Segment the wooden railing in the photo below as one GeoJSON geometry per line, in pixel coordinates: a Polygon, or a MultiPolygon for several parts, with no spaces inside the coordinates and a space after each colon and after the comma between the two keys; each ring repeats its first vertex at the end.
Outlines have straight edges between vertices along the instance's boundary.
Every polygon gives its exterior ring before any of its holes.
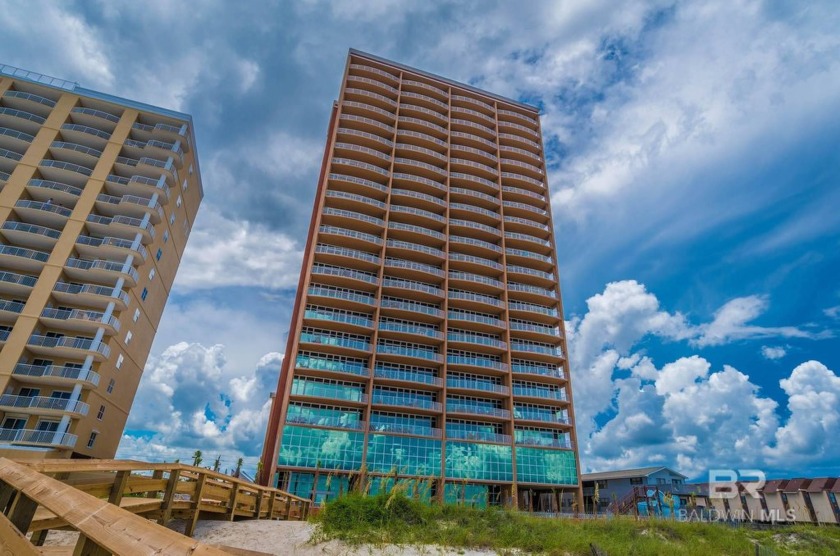
{"type": "MultiPolygon", "coordinates": [[[[209,470],[178,464],[155,464],[132,461],[108,460],[49,460],[22,463],[0,458],[0,510],[6,517],[0,525],[0,541],[20,537],[33,548],[42,545],[49,530],[70,528],[80,532],[80,543],[94,543],[104,551],[94,553],[134,554],[157,553],[135,547],[130,550],[118,542],[132,542],[145,538],[141,533],[164,542],[182,542],[174,545],[163,545],[165,554],[225,554],[216,549],[212,552],[195,552],[198,543],[189,539],[199,519],[271,519],[302,520],[308,518],[310,501],[279,490],[254,484],[209,470]],[[185,537],[161,526],[172,519],[185,519],[185,537]],[[32,532],[31,543],[22,536],[32,532]],[[191,551],[179,551],[182,544],[191,551]]],[[[19,552],[13,548],[13,554],[35,554],[39,552],[19,552]]]]}

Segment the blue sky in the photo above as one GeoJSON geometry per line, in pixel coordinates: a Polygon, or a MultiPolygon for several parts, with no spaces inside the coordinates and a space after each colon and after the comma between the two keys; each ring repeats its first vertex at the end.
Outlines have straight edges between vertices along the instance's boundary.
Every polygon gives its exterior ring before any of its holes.
{"type": "Polygon", "coordinates": [[[261,449],[269,392],[274,390],[285,339],[331,103],[337,94],[347,52],[350,46],[535,104],[542,108],[583,465],[588,470],[663,463],[698,478],[710,467],[760,468],[775,476],[840,473],[840,280],[840,11],[834,2],[723,1],[453,2],[336,2],[111,1],[48,2],[0,0],[0,62],[80,82],[83,86],[191,113],[195,119],[206,197],[150,357],[119,455],[126,457],[186,459],[197,447],[231,467],[241,453],[252,467],[261,449]]]}

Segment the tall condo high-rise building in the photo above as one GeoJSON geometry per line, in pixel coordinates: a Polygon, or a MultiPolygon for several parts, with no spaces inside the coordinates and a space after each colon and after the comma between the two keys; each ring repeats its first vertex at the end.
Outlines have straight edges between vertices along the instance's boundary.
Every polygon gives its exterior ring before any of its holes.
{"type": "Polygon", "coordinates": [[[554,238],[537,108],[351,49],[338,101],[333,110],[286,350],[265,441],[263,480],[319,501],[363,485],[373,493],[393,483],[394,476],[416,484],[414,492],[444,500],[556,509],[558,492],[579,493],[578,462],[554,238]]]}
{"type": "Polygon", "coordinates": [[[190,116],[81,88],[76,84],[0,64],[0,346],[0,455],[11,457],[114,457],[153,339],[203,193],[190,116]]]}

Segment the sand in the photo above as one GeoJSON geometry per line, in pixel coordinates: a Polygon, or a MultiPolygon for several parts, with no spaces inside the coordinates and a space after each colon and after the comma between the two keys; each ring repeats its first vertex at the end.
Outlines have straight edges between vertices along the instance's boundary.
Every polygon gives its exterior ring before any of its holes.
{"type": "MultiPolygon", "coordinates": [[[[234,547],[273,555],[288,556],[449,556],[493,556],[498,554],[493,551],[469,550],[456,548],[448,549],[433,545],[405,546],[388,545],[383,547],[367,545],[352,547],[340,541],[332,541],[316,544],[309,542],[316,527],[308,522],[285,521],[253,520],[236,522],[218,521],[199,521],[196,527],[194,538],[210,545],[234,547]]],[[[76,544],[77,532],[50,531],[45,544],[49,546],[76,544]]],[[[183,533],[184,522],[172,521],[168,527],[183,533]]]]}

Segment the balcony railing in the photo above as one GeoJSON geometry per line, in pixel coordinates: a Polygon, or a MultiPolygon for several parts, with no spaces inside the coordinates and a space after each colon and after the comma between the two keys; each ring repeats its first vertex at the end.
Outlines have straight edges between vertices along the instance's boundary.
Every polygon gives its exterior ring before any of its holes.
{"type": "Polygon", "coordinates": [[[128,274],[136,283],[140,279],[136,270],[130,266],[126,267],[124,263],[99,259],[95,260],[89,260],[73,258],[68,258],[65,266],[71,268],[85,270],[101,270],[128,274]]]}
{"type": "Polygon", "coordinates": [[[20,131],[4,127],[0,127],[0,135],[14,138],[27,143],[31,143],[34,139],[34,136],[20,131]]]}
{"type": "Polygon", "coordinates": [[[345,417],[335,417],[315,415],[295,415],[287,417],[286,424],[293,425],[311,425],[329,428],[333,428],[362,431],[365,427],[365,421],[349,420],[345,417]]]}
{"type": "Polygon", "coordinates": [[[510,444],[511,440],[511,436],[503,434],[486,431],[472,430],[454,429],[447,427],[446,435],[448,439],[454,439],[480,441],[497,443],[510,444]]]}
{"type": "Polygon", "coordinates": [[[42,124],[47,120],[40,116],[24,111],[6,107],[0,107],[0,115],[8,115],[34,122],[38,124],[42,124]]]}
{"type": "Polygon", "coordinates": [[[315,296],[329,297],[337,299],[341,299],[369,305],[375,305],[376,301],[374,296],[362,292],[346,291],[336,288],[314,284],[309,287],[307,291],[308,295],[315,296]]]}
{"type": "Polygon", "coordinates": [[[14,284],[18,284],[27,287],[34,287],[38,277],[8,272],[0,272],[0,282],[14,284]]]}
{"type": "Polygon", "coordinates": [[[119,117],[109,113],[103,111],[90,108],[82,107],[76,107],[71,110],[71,113],[82,114],[94,116],[105,120],[113,123],[117,123],[121,120],[119,117]]]}
{"type": "Polygon", "coordinates": [[[441,378],[425,373],[413,371],[409,369],[403,369],[385,368],[377,366],[374,371],[374,377],[378,378],[401,381],[412,382],[431,385],[441,386],[443,382],[441,378]]]}
{"type": "Polygon", "coordinates": [[[449,271],[449,280],[455,280],[466,281],[483,284],[500,289],[504,289],[504,283],[499,280],[482,275],[457,271],[449,271]]]}
{"type": "Polygon", "coordinates": [[[383,280],[383,287],[389,287],[405,289],[426,293],[437,296],[443,297],[444,291],[439,287],[434,285],[408,280],[390,277],[385,277],[383,280]]]}
{"type": "Polygon", "coordinates": [[[77,441],[77,436],[69,433],[62,433],[32,429],[16,429],[0,428],[0,442],[13,444],[36,445],[55,446],[63,448],[74,448],[77,441]]]}
{"type": "Polygon", "coordinates": [[[487,392],[491,392],[501,394],[508,394],[509,390],[507,386],[486,381],[465,378],[454,376],[448,376],[446,382],[447,388],[453,388],[475,390],[487,392]]]}
{"type": "Polygon", "coordinates": [[[383,355],[393,355],[404,356],[438,362],[443,362],[443,356],[432,349],[425,349],[421,346],[407,346],[384,343],[380,341],[376,347],[377,353],[383,355]]]}
{"type": "MultiPolygon", "coordinates": [[[[19,91],[7,91],[2,95],[5,97],[23,99],[52,108],[55,106],[56,102],[52,100],[36,94],[19,91]]],[[[2,66],[6,68],[10,66],[2,66]]]]}
{"type": "Polygon", "coordinates": [[[384,422],[380,423],[370,422],[370,431],[372,434],[379,433],[404,434],[436,438],[441,438],[441,429],[426,426],[384,422]]]}
{"type": "Polygon", "coordinates": [[[510,418],[510,411],[502,408],[485,406],[474,402],[466,401],[461,401],[447,400],[446,405],[446,412],[466,413],[476,415],[481,415],[505,418],[510,418]]]}
{"type": "Polygon", "coordinates": [[[430,265],[407,260],[388,257],[385,260],[385,267],[399,268],[418,271],[442,277],[444,276],[444,272],[441,268],[430,265]]]}
{"type": "Polygon", "coordinates": [[[38,162],[40,167],[54,168],[74,172],[88,177],[92,175],[92,170],[86,167],[73,163],[49,159],[38,162]]]}
{"type": "Polygon", "coordinates": [[[44,366],[19,363],[14,368],[13,374],[19,376],[24,376],[30,378],[55,378],[86,382],[90,383],[94,386],[98,386],[100,379],[100,375],[92,370],[87,370],[76,367],[69,367],[57,365],[48,365],[44,366]]]}
{"type": "Polygon", "coordinates": [[[24,396],[8,394],[0,395],[0,407],[11,407],[17,409],[34,409],[64,411],[83,415],[87,415],[89,408],[88,404],[80,401],[61,398],[46,397],[38,396],[24,396]]]}
{"type": "Polygon", "coordinates": [[[507,346],[506,343],[498,339],[488,337],[461,331],[454,331],[450,330],[447,334],[447,341],[452,342],[467,343],[486,346],[504,350],[507,346]]]}
{"type": "Polygon", "coordinates": [[[41,262],[46,262],[49,257],[49,253],[2,244],[0,244],[0,255],[8,255],[30,259],[41,262]]]}
{"type": "Polygon", "coordinates": [[[423,409],[433,411],[441,411],[442,407],[441,403],[423,397],[406,395],[406,394],[376,391],[372,394],[372,403],[376,404],[408,408],[423,409]]]}
{"type": "Polygon", "coordinates": [[[107,358],[110,354],[110,347],[99,341],[94,349],[94,339],[86,338],[61,336],[59,337],[33,334],[29,339],[28,345],[37,347],[77,349],[87,351],[94,351],[102,355],[107,358]]]}
{"type": "Polygon", "coordinates": [[[60,231],[38,225],[22,222],[8,221],[3,223],[2,228],[4,230],[25,232],[46,237],[53,239],[58,239],[62,235],[60,231]]]}
{"type": "Polygon", "coordinates": [[[12,312],[17,314],[21,313],[24,308],[25,304],[17,301],[10,300],[0,299],[0,311],[12,312]]]}
{"type": "Polygon", "coordinates": [[[449,252],[449,261],[455,261],[464,262],[477,264],[498,270],[502,270],[502,265],[498,262],[480,257],[453,252],[449,252]]]}
{"type": "Polygon", "coordinates": [[[476,356],[449,354],[447,354],[447,363],[450,365],[462,365],[495,369],[499,371],[505,371],[508,369],[508,365],[500,361],[475,355],[476,356]]]}
{"type": "Polygon", "coordinates": [[[15,203],[15,207],[18,208],[33,209],[53,213],[65,217],[69,217],[72,213],[71,209],[48,202],[44,202],[29,200],[20,200],[15,203]]]}
{"type": "Polygon", "coordinates": [[[111,315],[106,318],[103,312],[90,311],[78,309],[64,309],[44,308],[40,317],[59,320],[80,320],[94,323],[107,325],[113,327],[117,332],[120,328],[120,322],[115,316],[111,315]]]}
{"type": "Polygon", "coordinates": [[[431,327],[390,321],[380,321],[378,326],[379,332],[384,331],[397,332],[409,334],[421,335],[429,338],[438,339],[443,339],[443,334],[441,331],[431,327]]]}
{"type": "Polygon", "coordinates": [[[438,307],[434,307],[421,303],[408,300],[402,300],[384,297],[381,299],[381,307],[385,309],[396,309],[420,313],[432,316],[441,317],[443,316],[443,311],[438,307]]]}
{"type": "Polygon", "coordinates": [[[565,390],[561,389],[554,389],[546,387],[541,387],[525,385],[514,383],[513,386],[513,395],[518,396],[529,397],[562,401],[566,401],[567,399],[565,390]]]}

